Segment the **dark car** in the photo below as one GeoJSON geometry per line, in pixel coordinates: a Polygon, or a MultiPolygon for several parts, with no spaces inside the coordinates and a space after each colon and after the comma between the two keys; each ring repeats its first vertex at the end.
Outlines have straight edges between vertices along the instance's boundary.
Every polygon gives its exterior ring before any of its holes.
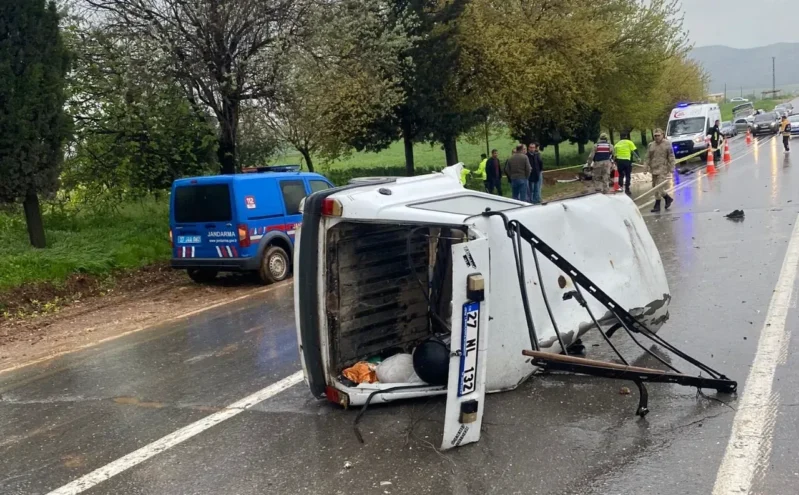
{"type": "Polygon", "coordinates": [[[738,133],[737,127],[733,123],[729,121],[725,121],[721,123],[721,131],[725,138],[735,137],[738,133]]]}
{"type": "Polygon", "coordinates": [[[757,115],[750,127],[752,135],[775,134],[779,129],[779,118],[776,112],[766,112],[757,115]]]}

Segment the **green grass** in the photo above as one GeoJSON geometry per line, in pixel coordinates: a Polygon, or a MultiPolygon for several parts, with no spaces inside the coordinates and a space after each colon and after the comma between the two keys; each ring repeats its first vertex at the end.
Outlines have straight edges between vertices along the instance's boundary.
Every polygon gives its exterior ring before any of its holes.
{"type": "MultiPolygon", "coordinates": [[[[315,162],[317,170],[323,173],[327,170],[344,169],[364,169],[380,167],[393,167],[404,168],[405,164],[404,146],[402,142],[398,141],[379,153],[365,152],[354,152],[348,156],[329,163],[315,162]]],[[[421,169],[442,168],[446,165],[445,155],[441,146],[418,143],[414,146],[414,164],[421,169]]],[[[485,141],[475,144],[461,139],[457,146],[459,159],[470,169],[474,169],[480,161],[480,155],[486,152],[486,145],[485,141]]],[[[517,142],[505,133],[489,137],[489,149],[497,149],[500,157],[504,162],[517,142]]],[[[571,145],[568,141],[560,144],[561,166],[568,166],[583,163],[588,153],[579,154],[577,145],[571,145]]],[[[543,150],[542,154],[546,169],[555,168],[555,156],[554,147],[550,146],[543,150]]],[[[302,163],[301,155],[295,152],[291,152],[278,158],[275,163],[302,163]]],[[[586,147],[590,151],[591,145],[586,147]]]]}
{"type": "MultiPolygon", "coordinates": [[[[791,100],[783,98],[784,99],[766,99],[754,101],[753,104],[756,110],[772,111],[776,105],[791,100]]],[[[733,119],[732,109],[736,106],[743,104],[743,102],[726,102],[720,104],[720,108],[723,121],[729,121],[733,119]]]]}
{"type": "Polygon", "coordinates": [[[168,237],[168,205],[164,202],[150,201],[124,205],[117,212],[105,215],[97,214],[64,215],[55,211],[45,211],[44,222],[48,248],[40,250],[30,247],[24,219],[21,213],[0,213],[0,267],[0,291],[33,282],[51,282],[55,284],[63,283],[71,274],[80,273],[102,276],[107,275],[115,270],[136,268],[169,258],[171,253],[168,237]]]}

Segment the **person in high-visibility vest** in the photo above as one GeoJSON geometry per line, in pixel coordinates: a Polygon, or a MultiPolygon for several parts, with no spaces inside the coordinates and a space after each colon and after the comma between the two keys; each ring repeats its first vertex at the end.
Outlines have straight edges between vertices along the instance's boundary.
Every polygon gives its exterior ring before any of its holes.
{"type": "Polygon", "coordinates": [[[468,177],[471,173],[471,171],[465,166],[463,166],[461,171],[461,175],[460,179],[461,183],[465,186],[467,182],[468,177]]]}
{"type": "Polygon", "coordinates": [[[475,173],[478,179],[480,179],[484,184],[488,193],[487,176],[486,168],[488,159],[486,154],[481,154],[481,160],[475,173]]]}
{"type": "Polygon", "coordinates": [[[621,140],[614,145],[617,167],[619,174],[619,186],[624,189],[626,195],[631,195],[631,183],[632,161],[633,155],[636,160],[640,161],[635,144],[630,139],[629,133],[621,133],[621,140]]]}
{"type": "Polygon", "coordinates": [[[781,119],[780,128],[780,133],[782,136],[785,153],[790,153],[790,142],[792,131],[791,125],[790,121],[786,115],[783,115],[781,119]]]}

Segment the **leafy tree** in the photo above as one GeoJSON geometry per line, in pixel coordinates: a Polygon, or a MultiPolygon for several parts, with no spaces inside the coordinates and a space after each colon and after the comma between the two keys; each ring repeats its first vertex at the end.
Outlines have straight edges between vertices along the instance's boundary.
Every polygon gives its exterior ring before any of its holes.
{"type": "Polygon", "coordinates": [[[567,0],[556,2],[541,0],[525,0],[510,2],[495,2],[491,0],[472,0],[465,9],[461,23],[460,54],[463,66],[475,68],[470,76],[469,94],[465,97],[475,104],[492,109],[507,122],[514,137],[522,140],[537,139],[542,146],[555,145],[557,158],[558,144],[570,135],[570,126],[579,110],[578,105],[596,106],[596,79],[614,68],[607,63],[605,50],[615,35],[605,22],[613,16],[612,6],[624,0],[607,0],[600,2],[585,0],[567,0]],[[509,26],[508,19],[519,20],[509,26]]]}
{"type": "Polygon", "coordinates": [[[601,132],[601,126],[602,114],[598,109],[589,107],[583,104],[578,104],[576,113],[574,116],[570,125],[569,140],[572,144],[578,144],[578,153],[582,155],[585,151],[585,146],[591,141],[597,141],[601,132]]]}
{"type": "Polygon", "coordinates": [[[366,134],[365,130],[374,122],[384,120],[405,99],[398,75],[402,66],[401,55],[409,46],[404,23],[391,12],[392,0],[338,0],[328,4],[324,10],[317,10],[309,14],[313,30],[301,45],[295,47],[284,69],[277,93],[272,106],[264,105],[265,122],[273,134],[299,151],[303,156],[308,169],[314,171],[314,156],[332,160],[349,151],[348,142],[366,134]]]}
{"type": "Polygon", "coordinates": [[[350,139],[349,143],[359,150],[376,151],[383,149],[399,138],[403,140],[405,152],[406,175],[414,175],[413,146],[415,142],[437,142],[443,145],[448,163],[457,162],[456,140],[459,136],[484,120],[481,107],[465,103],[466,87],[471,81],[459,55],[459,25],[464,7],[468,2],[454,2],[447,0],[395,0],[389,20],[393,25],[403,27],[407,38],[413,43],[399,54],[400,70],[400,84],[405,97],[401,104],[396,105],[392,112],[372,121],[350,139]]]}
{"type": "Polygon", "coordinates": [[[128,195],[140,195],[169,188],[176,178],[207,173],[217,164],[214,155],[216,147],[215,131],[208,117],[199,106],[189,101],[183,89],[172,80],[163,78],[165,60],[153,55],[145,44],[100,29],[84,28],[75,23],[68,38],[75,57],[74,69],[69,78],[70,97],[69,110],[75,122],[75,138],[71,144],[63,179],[69,191],[78,189],[86,199],[94,201],[119,200],[128,195]]]}
{"type": "Polygon", "coordinates": [[[70,122],[64,110],[66,96],[64,87],[70,59],[59,29],[59,16],[54,3],[41,0],[4,0],[0,5],[0,202],[12,203],[22,200],[31,244],[38,248],[45,248],[46,242],[38,195],[54,193],[58,184],[58,177],[63,159],[63,144],[69,133],[70,122]]]}
{"type": "Polygon", "coordinates": [[[151,43],[153,52],[166,54],[170,61],[170,73],[182,82],[188,92],[211,110],[217,119],[219,132],[217,152],[222,174],[234,174],[239,167],[236,163],[239,121],[242,104],[254,100],[271,100],[275,93],[275,82],[282,68],[281,63],[286,51],[304,34],[307,27],[304,23],[306,11],[314,6],[309,0],[85,0],[97,10],[108,25],[122,30],[132,38],[151,43]]]}

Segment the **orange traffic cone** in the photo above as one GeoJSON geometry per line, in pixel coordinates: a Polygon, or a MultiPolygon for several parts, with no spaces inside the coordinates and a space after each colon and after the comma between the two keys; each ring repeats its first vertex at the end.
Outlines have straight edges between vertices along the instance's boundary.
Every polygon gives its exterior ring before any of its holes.
{"type": "Polygon", "coordinates": [[[731,161],[731,156],[728,142],[726,139],[724,142],[724,151],[723,160],[725,164],[729,164],[731,161]]]}
{"type": "Polygon", "coordinates": [[[613,191],[616,192],[620,191],[619,180],[619,173],[617,168],[615,171],[614,169],[613,187],[613,191]]]}
{"type": "Polygon", "coordinates": [[[752,144],[752,136],[750,130],[751,129],[747,129],[745,141],[748,146],[752,144]]]}
{"type": "Polygon", "coordinates": [[[715,167],[713,151],[712,147],[708,147],[708,154],[706,164],[706,169],[708,174],[714,174],[716,173],[716,169],[715,167]]]}

